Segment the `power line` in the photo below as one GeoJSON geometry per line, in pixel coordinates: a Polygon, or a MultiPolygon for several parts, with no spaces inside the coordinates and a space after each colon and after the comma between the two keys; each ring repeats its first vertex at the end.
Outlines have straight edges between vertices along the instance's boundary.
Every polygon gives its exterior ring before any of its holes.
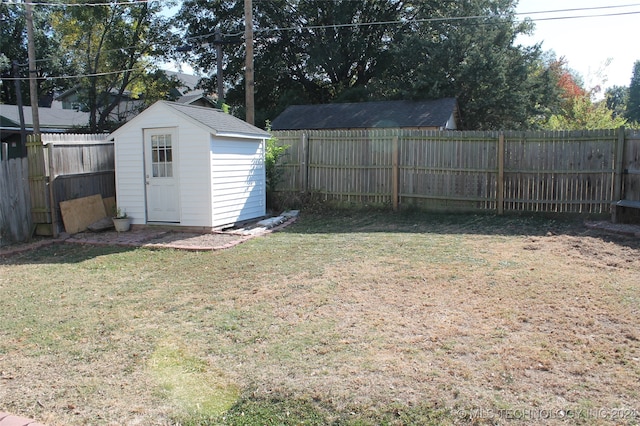
{"type": "Polygon", "coordinates": [[[543,14],[550,13],[569,12],[573,12],[608,9],[618,8],[635,7],[640,6],[640,3],[633,3],[635,4],[617,5],[602,6],[579,8],[563,9],[544,11],[540,11],[524,12],[516,13],[516,15],[524,15],[543,14]]]}
{"type": "MultiPolygon", "coordinates": [[[[390,25],[433,22],[474,20],[483,19],[500,19],[500,16],[484,15],[476,15],[472,16],[450,17],[422,18],[424,19],[407,20],[380,21],[372,22],[350,23],[323,25],[297,26],[295,27],[258,28],[253,31],[257,33],[287,31],[292,31],[334,28],[341,28],[382,25],[390,25]]],[[[526,16],[536,14],[545,14],[571,12],[582,12],[596,10],[633,7],[640,6],[640,2],[634,4],[605,6],[567,9],[561,9],[542,11],[537,11],[522,13],[515,13],[514,16],[526,16]]],[[[640,14],[640,11],[630,11],[628,12],[619,12],[607,14],[567,16],[535,18],[529,18],[532,22],[541,21],[570,19],[591,18],[628,15],[640,14]]],[[[215,33],[210,33],[187,38],[186,40],[194,41],[211,37],[215,33]]],[[[244,31],[239,33],[222,34],[226,37],[235,37],[243,35],[244,31]]]]}
{"type": "Polygon", "coordinates": [[[23,6],[27,4],[34,6],[62,7],[102,7],[107,6],[128,5],[132,5],[149,3],[149,0],[139,0],[125,1],[115,2],[93,3],[86,2],[86,3],[81,2],[77,3],[63,3],[31,2],[21,2],[9,0],[2,0],[2,4],[6,5],[10,5],[23,6]]]}
{"type": "MultiPolygon", "coordinates": [[[[68,76],[44,77],[37,77],[34,79],[43,81],[50,80],[73,79],[91,77],[96,77],[117,74],[125,72],[137,71],[135,68],[128,69],[108,72],[97,73],[87,74],[68,76]]],[[[26,80],[29,78],[15,77],[8,77],[6,78],[2,78],[2,80],[12,81],[19,80],[26,80]]]]}
{"type": "Polygon", "coordinates": [[[574,19],[591,18],[608,17],[640,14],[640,11],[631,11],[629,12],[622,12],[602,14],[592,15],[567,16],[550,17],[542,18],[537,18],[531,20],[537,22],[540,21],[563,20],[574,19]]]}
{"type": "MultiPolygon", "coordinates": [[[[483,15],[476,15],[472,16],[427,18],[411,20],[402,20],[349,23],[325,25],[315,25],[291,27],[254,29],[254,33],[309,30],[332,28],[341,28],[384,25],[412,24],[433,22],[460,21],[487,19],[501,19],[501,16],[483,15]]],[[[615,9],[640,6],[640,2],[632,4],[565,9],[516,13],[513,15],[520,16],[572,12],[581,12],[597,10],[615,9]]],[[[625,12],[617,12],[588,15],[578,15],[532,18],[528,18],[532,21],[543,21],[590,18],[630,15],[640,14],[640,11],[629,11],[625,12]]],[[[48,77],[38,77],[39,80],[65,79],[87,77],[101,76],[130,71],[134,70],[132,69],[118,71],[74,76],[48,77]]],[[[110,6],[116,4],[132,4],[147,3],[147,0],[132,0],[131,2],[109,3],[83,3],[63,4],[59,3],[54,5],[81,6],[110,6]]],[[[216,33],[210,33],[186,38],[185,41],[195,41],[212,37],[216,33]]],[[[221,34],[226,37],[238,37],[244,35],[244,32],[221,34]]],[[[2,4],[24,5],[24,3],[2,1],[2,4]]],[[[30,3],[37,5],[45,5],[50,6],[55,4],[49,3],[30,3]]],[[[39,59],[38,62],[45,62],[53,59],[39,59]]],[[[16,78],[6,78],[3,80],[16,80],[16,78]]],[[[121,49],[136,48],[132,46],[121,49]]]]}

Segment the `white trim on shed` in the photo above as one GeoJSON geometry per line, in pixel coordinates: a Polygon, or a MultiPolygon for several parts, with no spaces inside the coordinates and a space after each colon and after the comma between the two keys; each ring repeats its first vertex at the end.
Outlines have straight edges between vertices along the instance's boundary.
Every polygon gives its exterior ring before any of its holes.
{"type": "Polygon", "coordinates": [[[165,223],[151,221],[155,217],[169,217],[174,225],[204,228],[214,228],[264,216],[266,212],[266,187],[264,161],[265,142],[271,136],[266,132],[219,110],[163,101],[159,101],[111,134],[115,148],[116,190],[117,205],[132,218],[132,224],[165,223]],[[177,200],[163,199],[163,195],[172,193],[161,189],[165,185],[177,184],[177,200]],[[162,206],[176,207],[178,216],[162,216],[162,206]],[[158,136],[152,141],[144,135],[152,133],[158,135],[166,133],[167,137],[158,136]],[[149,213],[151,207],[160,208],[158,216],[149,213]],[[160,185],[151,193],[149,188],[155,184],[160,185]]]}

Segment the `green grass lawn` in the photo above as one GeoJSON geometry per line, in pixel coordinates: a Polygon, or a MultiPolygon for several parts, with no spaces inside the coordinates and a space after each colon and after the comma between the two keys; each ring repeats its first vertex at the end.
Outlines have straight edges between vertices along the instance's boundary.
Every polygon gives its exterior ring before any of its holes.
{"type": "Polygon", "coordinates": [[[634,238],[608,235],[586,229],[579,219],[557,220],[537,217],[361,212],[307,213],[284,231],[253,239],[229,250],[213,252],[111,248],[62,244],[0,260],[0,409],[53,425],[82,424],[366,425],[539,423],[554,424],[638,424],[640,370],[640,242],[634,238]]]}

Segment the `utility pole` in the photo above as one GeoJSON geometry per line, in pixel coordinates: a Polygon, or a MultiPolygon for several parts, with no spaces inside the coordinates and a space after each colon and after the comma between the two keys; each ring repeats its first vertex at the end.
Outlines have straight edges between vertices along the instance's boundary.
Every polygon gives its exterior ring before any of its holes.
{"type": "MultiPolygon", "coordinates": [[[[211,43],[207,42],[201,45],[208,48],[212,44],[216,47],[216,66],[217,70],[216,74],[217,86],[218,107],[221,108],[225,98],[224,93],[223,63],[224,54],[223,53],[223,45],[228,44],[235,44],[240,42],[233,40],[223,40],[220,28],[216,28],[214,41],[211,43]]],[[[194,46],[187,44],[176,48],[176,51],[181,52],[188,52],[194,50],[194,46]]]]}
{"type": "Polygon", "coordinates": [[[215,32],[215,39],[214,43],[216,47],[217,74],[217,83],[218,103],[218,107],[221,108],[224,101],[223,69],[222,71],[223,63],[222,35],[219,27],[215,32]]]}
{"type": "Polygon", "coordinates": [[[13,61],[12,65],[15,82],[16,98],[18,109],[20,125],[21,148],[25,154],[26,152],[26,133],[25,122],[21,89],[21,81],[19,76],[18,67],[18,63],[15,61],[13,61]]]}
{"type": "Polygon", "coordinates": [[[253,52],[253,35],[252,0],[244,0],[245,22],[245,33],[246,53],[245,76],[246,106],[246,121],[250,124],[255,125],[254,106],[254,75],[253,52]]]}
{"type": "Polygon", "coordinates": [[[26,17],[28,44],[28,66],[30,90],[30,96],[32,112],[33,130],[34,135],[40,135],[40,129],[38,105],[38,96],[36,76],[37,71],[36,67],[35,50],[35,42],[33,20],[33,12],[31,3],[27,1],[25,4],[26,10],[26,17]]]}

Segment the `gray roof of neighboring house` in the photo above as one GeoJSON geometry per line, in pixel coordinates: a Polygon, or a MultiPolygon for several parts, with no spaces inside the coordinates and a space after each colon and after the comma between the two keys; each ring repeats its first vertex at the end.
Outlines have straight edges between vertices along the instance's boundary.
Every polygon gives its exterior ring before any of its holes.
{"type": "Polygon", "coordinates": [[[210,98],[203,93],[198,94],[194,94],[184,95],[177,99],[175,102],[183,104],[192,104],[197,101],[202,100],[208,104],[212,106],[216,105],[215,101],[210,98]]]}
{"type": "MultiPolygon", "coordinates": [[[[55,108],[46,108],[40,107],[38,110],[39,122],[41,130],[51,131],[60,130],[67,130],[79,127],[84,127],[88,126],[89,120],[89,113],[55,108]]],[[[6,123],[14,123],[18,130],[20,126],[19,110],[17,105],[0,104],[0,114],[4,128],[15,127],[6,123]]],[[[25,127],[32,130],[33,125],[32,108],[28,106],[23,107],[25,127]]]]}
{"type": "MultiPolygon", "coordinates": [[[[169,77],[175,77],[182,84],[176,89],[181,96],[188,95],[204,95],[204,89],[196,89],[201,77],[189,74],[173,71],[161,70],[169,77]]],[[[73,87],[59,94],[54,98],[59,101],[60,101],[80,90],[79,84],[73,87]]],[[[123,95],[128,96],[132,93],[126,90],[123,95]]]]}
{"type": "Polygon", "coordinates": [[[195,93],[201,94],[204,91],[201,89],[195,89],[199,82],[202,77],[197,76],[180,72],[164,70],[164,73],[168,76],[172,76],[177,78],[183,85],[181,88],[186,90],[180,91],[183,95],[195,93]]]}
{"type": "Polygon", "coordinates": [[[273,121],[271,128],[275,130],[332,129],[383,128],[418,128],[431,127],[444,128],[453,114],[457,115],[457,102],[455,98],[446,98],[437,100],[421,101],[385,101],[354,103],[344,103],[313,105],[296,105],[290,106],[273,121]]]}

